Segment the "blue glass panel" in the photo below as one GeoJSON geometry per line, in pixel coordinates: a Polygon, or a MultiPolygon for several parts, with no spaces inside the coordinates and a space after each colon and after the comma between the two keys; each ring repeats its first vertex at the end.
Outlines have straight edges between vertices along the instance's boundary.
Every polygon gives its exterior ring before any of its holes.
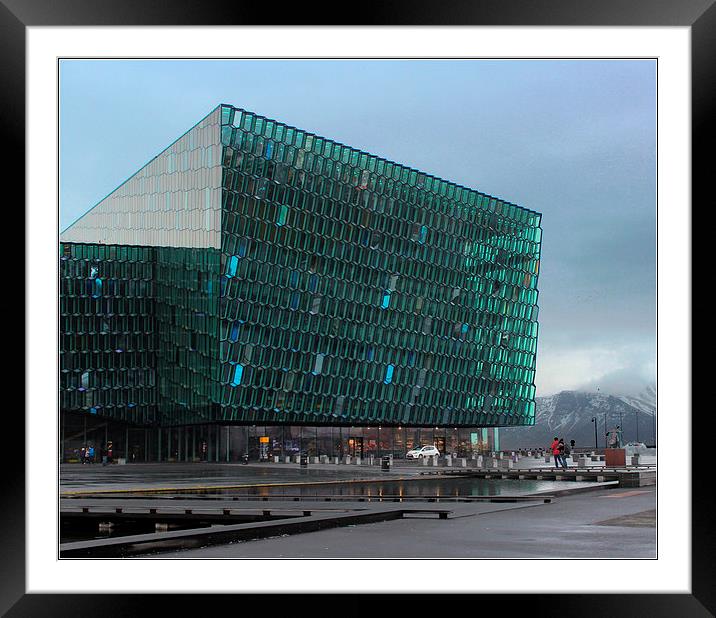
{"type": "Polygon", "coordinates": [[[239,330],[240,332],[240,326],[243,322],[241,320],[237,320],[232,323],[231,330],[229,337],[229,341],[234,342],[238,341],[239,330]]]}
{"type": "Polygon", "coordinates": [[[384,381],[385,384],[389,384],[393,381],[392,380],[394,369],[394,365],[390,364],[387,367],[386,374],[384,381]]]}
{"type": "Polygon", "coordinates": [[[389,307],[390,301],[390,292],[386,291],[384,294],[381,306],[381,309],[385,309],[389,307]]]}
{"type": "Polygon", "coordinates": [[[243,371],[243,366],[239,364],[234,367],[234,374],[232,380],[230,384],[233,387],[240,385],[242,377],[243,371]]]}
{"type": "Polygon", "coordinates": [[[231,256],[227,263],[227,269],[226,276],[229,278],[235,277],[238,265],[238,256],[231,256]]]}

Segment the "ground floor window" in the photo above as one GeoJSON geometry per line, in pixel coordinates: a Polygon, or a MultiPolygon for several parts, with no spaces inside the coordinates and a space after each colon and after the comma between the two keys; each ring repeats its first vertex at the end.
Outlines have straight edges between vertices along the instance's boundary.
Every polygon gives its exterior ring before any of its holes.
{"type": "Polygon", "coordinates": [[[499,432],[498,428],[464,427],[352,426],[227,425],[209,424],[162,428],[134,426],[96,415],[68,412],[61,414],[60,433],[60,456],[63,463],[81,462],[87,449],[92,447],[96,462],[101,461],[101,451],[110,442],[114,458],[121,458],[128,462],[240,462],[247,454],[250,461],[268,461],[274,458],[297,458],[304,452],[310,457],[374,457],[391,456],[400,460],[412,449],[433,445],[443,454],[470,457],[499,449],[499,432]]]}

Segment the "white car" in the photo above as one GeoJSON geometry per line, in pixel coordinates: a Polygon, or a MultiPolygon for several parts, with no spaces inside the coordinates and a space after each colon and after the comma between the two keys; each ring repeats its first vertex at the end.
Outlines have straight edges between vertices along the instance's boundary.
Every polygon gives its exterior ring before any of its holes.
{"type": "Polygon", "coordinates": [[[406,459],[417,459],[425,457],[440,456],[439,450],[435,446],[432,445],[428,446],[424,446],[412,449],[406,453],[406,459]]]}

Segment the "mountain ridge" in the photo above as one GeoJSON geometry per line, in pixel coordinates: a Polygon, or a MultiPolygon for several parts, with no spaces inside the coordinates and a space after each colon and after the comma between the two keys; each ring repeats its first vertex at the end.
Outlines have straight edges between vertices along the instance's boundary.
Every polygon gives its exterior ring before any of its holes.
{"type": "Polygon", "coordinates": [[[650,385],[636,395],[621,395],[573,390],[567,390],[548,396],[536,398],[535,426],[500,428],[500,449],[547,447],[555,435],[567,441],[575,440],[575,447],[595,447],[595,427],[593,417],[597,421],[596,447],[604,447],[606,430],[612,429],[617,425],[621,425],[625,442],[640,441],[650,445],[654,443],[656,404],[656,388],[650,385]]]}

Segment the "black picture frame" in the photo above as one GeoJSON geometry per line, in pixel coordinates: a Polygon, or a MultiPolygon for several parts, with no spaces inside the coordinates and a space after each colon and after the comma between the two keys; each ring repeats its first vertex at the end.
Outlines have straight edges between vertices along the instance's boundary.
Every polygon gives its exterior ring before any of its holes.
{"type": "MultiPolygon", "coordinates": [[[[690,26],[692,71],[692,204],[712,205],[707,193],[713,173],[707,154],[715,136],[713,103],[716,78],[716,0],[455,0],[438,4],[427,0],[394,0],[364,3],[354,25],[605,26],[690,26]]],[[[265,3],[212,3],[199,0],[72,0],[63,2],[44,0],[0,0],[0,119],[6,152],[13,154],[3,165],[4,186],[17,186],[20,200],[24,200],[24,185],[16,180],[25,176],[25,28],[33,26],[290,25],[343,25],[343,4],[301,3],[282,5],[281,12],[267,11],[265,3]]],[[[680,457],[690,453],[692,468],[692,594],[513,594],[508,605],[496,598],[511,614],[537,616],[558,614],[600,616],[708,616],[716,613],[716,559],[712,550],[716,545],[716,526],[712,523],[713,503],[706,448],[689,448],[691,436],[686,436],[687,444],[677,446],[680,457]]],[[[3,469],[3,507],[0,513],[0,611],[9,616],[74,616],[100,612],[105,616],[144,615],[157,600],[163,614],[184,615],[219,611],[214,598],[209,611],[205,595],[85,594],[25,594],[25,463],[18,457],[3,469]]],[[[4,419],[15,444],[25,444],[24,417],[8,413],[4,419]]],[[[702,414],[692,414],[692,436],[707,436],[712,412],[707,407],[702,414]]],[[[709,227],[699,210],[699,226],[693,225],[695,213],[692,209],[692,247],[708,245],[705,236],[709,227]]],[[[699,364],[693,356],[692,385],[708,383],[708,363],[699,364]]],[[[702,260],[693,259],[693,283],[710,280],[702,260]]],[[[706,303],[694,306],[691,324],[708,324],[706,303]]],[[[281,605],[286,609],[297,607],[288,598],[282,594],[281,605]]],[[[235,602],[234,595],[221,595],[220,603],[235,602]]],[[[246,595],[241,595],[241,604],[250,602],[246,595]]]]}

